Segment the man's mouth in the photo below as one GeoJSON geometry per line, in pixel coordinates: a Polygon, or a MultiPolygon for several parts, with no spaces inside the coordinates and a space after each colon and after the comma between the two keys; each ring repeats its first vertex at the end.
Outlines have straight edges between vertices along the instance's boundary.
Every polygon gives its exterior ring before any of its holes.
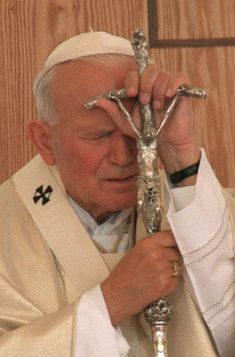
{"type": "Polygon", "coordinates": [[[112,178],[105,179],[105,181],[117,183],[125,183],[132,180],[132,179],[136,178],[136,174],[132,175],[126,177],[122,177],[112,178]]]}

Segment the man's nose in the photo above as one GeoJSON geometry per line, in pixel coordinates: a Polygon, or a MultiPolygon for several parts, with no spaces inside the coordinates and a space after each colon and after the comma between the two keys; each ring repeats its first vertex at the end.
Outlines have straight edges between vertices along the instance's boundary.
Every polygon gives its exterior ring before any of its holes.
{"type": "Polygon", "coordinates": [[[118,166],[127,166],[129,165],[136,160],[136,141],[133,139],[125,135],[119,133],[114,135],[111,141],[111,145],[110,149],[109,158],[110,162],[118,166]]]}

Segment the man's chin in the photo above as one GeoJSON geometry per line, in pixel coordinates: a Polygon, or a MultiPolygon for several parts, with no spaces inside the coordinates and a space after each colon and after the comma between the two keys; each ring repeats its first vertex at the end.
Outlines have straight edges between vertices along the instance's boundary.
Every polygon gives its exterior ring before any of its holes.
{"type": "Polygon", "coordinates": [[[110,196],[107,200],[106,198],[106,206],[109,210],[110,211],[114,211],[112,212],[118,211],[132,207],[135,207],[137,203],[137,197],[136,192],[128,193],[129,192],[124,193],[126,192],[117,194],[110,194],[110,196]]]}

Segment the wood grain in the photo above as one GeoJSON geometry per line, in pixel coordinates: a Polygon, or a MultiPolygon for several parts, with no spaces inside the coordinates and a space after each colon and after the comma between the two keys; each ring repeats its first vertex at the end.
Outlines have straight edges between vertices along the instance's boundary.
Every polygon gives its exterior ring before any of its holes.
{"type": "Polygon", "coordinates": [[[235,37],[235,2],[231,0],[224,1],[216,0],[194,0],[190,1],[184,0],[171,1],[167,0],[151,0],[152,6],[155,11],[157,25],[150,37],[165,40],[166,46],[173,40],[177,41],[178,47],[182,46],[191,39],[198,39],[202,41],[205,47],[199,48],[156,48],[151,50],[151,54],[162,67],[172,72],[182,72],[187,73],[193,85],[206,88],[209,92],[209,97],[206,102],[193,100],[195,127],[199,140],[205,148],[214,169],[219,179],[224,186],[235,186],[235,123],[233,119],[235,115],[235,76],[233,75],[235,67],[235,46],[229,46],[229,41],[224,41],[235,37]],[[223,47],[210,47],[209,41],[218,38],[225,42],[223,47]]]}
{"type": "Polygon", "coordinates": [[[37,0],[0,0],[0,65],[1,69],[0,74],[0,173],[0,182],[2,182],[14,173],[36,153],[26,137],[25,123],[36,115],[32,92],[32,85],[34,77],[41,69],[45,60],[54,47],[68,38],[82,32],[90,31],[90,29],[111,32],[129,38],[133,30],[138,27],[142,27],[147,31],[147,9],[146,1],[138,0],[37,0]]]}
{"type": "MultiPolygon", "coordinates": [[[[92,29],[107,31],[130,38],[133,30],[139,27],[143,27],[147,34],[148,26],[147,0],[12,0],[0,0],[0,68],[0,182],[2,182],[16,171],[34,155],[35,151],[26,138],[25,123],[36,115],[31,86],[33,79],[42,67],[47,56],[55,46],[73,35],[92,29]]],[[[235,78],[234,73],[235,63],[235,47],[228,47],[181,48],[151,49],[151,54],[162,67],[172,72],[181,71],[188,73],[193,85],[209,89],[209,98],[205,101],[194,100],[195,129],[202,144],[205,148],[219,178],[225,186],[235,185],[235,78]]],[[[233,0],[220,1],[216,0],[173,0],[156,0],[157,10],[159,36],[164,39],[200,37],[205,38],[209,36],[231,37],[235,35],[235,4],[233,0]]]]}
{"type": "Polygon", "coordinates": [[[179,0],[175,1],[167,0],[156,0],[157,6],[156,20],[158,23],[158,39],[209,39],[218,38],[235,37],[235,23],[234,19],[235,13],[235,2],[232,0],[223,1],[219,0],[207,0],[209,1],[201,0],[179,0]]]}
{"type": "Polygon", "coordinates": [[[235,67],[235,47],[217,48],[197,48],[191,49],[187,48],[177,49],[151,49],[151,55],[160,66],[171,72],[182,72],[188,74],[192,84],[195,86],[208,89],[209,97],[205,100],[193,100],[194,118],[194,124],[197,135],[203,147],[205,148],[211,163],[221,183],[225,186],[235,186],[235,180],[235,90],[235,76],[231,75],[235,67]]]}

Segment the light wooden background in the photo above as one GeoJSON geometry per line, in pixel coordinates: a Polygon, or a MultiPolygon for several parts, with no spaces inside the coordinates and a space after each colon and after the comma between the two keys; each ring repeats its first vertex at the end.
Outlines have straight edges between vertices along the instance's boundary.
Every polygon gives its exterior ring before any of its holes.
{"type": "Polygon", "coordinates": [[[235,48],[233,40],[235,39],[235,0],[98,0],[0,0],[0,182],[4,181],[30,159],[36,153],[26,137],[25,128],[26,121],[36,116],[31,87],[33,79],[42,66],[47,56],[54,47],[65,39],[90,29],[106,31],[129,38],[134,29],[142,27],[151,38],[154,46],[158,45],[165,47],[151,49],[150,53],[165,70],[186,72],[190,77],[193,85],[208,88],[209,96],[207,101],[194,100],[195,128],[202,144],[205,147],[213,167],[222,184],[226,186],[235,186],[235,48]],[[202,47],[185,47],[189,39],[199,39],[203,45],[202,47]],[[222,40],[223,46],[211,47],[214,38],[222,40]],[[176,40],[176,44],[170,45],[171,40],[176,40]]]}

